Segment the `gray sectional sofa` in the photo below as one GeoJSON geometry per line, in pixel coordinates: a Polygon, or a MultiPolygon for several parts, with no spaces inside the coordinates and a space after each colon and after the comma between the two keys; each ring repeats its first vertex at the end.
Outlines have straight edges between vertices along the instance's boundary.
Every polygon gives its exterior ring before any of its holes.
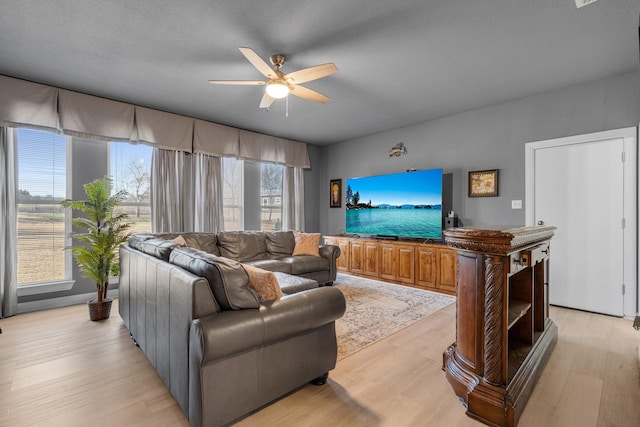
{"type": "Polygon", "coordinates": [[[336,246],[319,247],[321,256],[292,255],[292,232],[226,232],[216,234],[200,233],[182,233],[186,246],[171,240],[179,234],[135,235],[120,248],[119,312],[131,334],[189,418],[191,426],[216,426],[230,423],[309,382],[324,383],[328,372],[335,367],[337,356],[335,321],[345,312],[345,298],[338,289],[320,284],[330,284],[335,278],[335,260],[340,252],[336,246]],[[273,271],[285,295],[278,300],[265,302],[248,284],[248,277],[241,262],[273,271]]]}

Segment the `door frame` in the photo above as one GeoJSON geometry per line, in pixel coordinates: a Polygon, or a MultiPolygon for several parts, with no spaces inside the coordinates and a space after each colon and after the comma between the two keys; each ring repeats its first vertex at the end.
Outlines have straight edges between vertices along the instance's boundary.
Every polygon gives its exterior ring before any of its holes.
{"type": "Polygon", "coordinates": [[[637,312],[640,301],[640,295],[638,291],[637,269],[638,263],[638,217],[637,190],[640,185],[639,181],[637,152],[638,130],[637,126],[619,129],[531,142],[525,143],[525,224],[534,226],[535,198],[535,154],[536,150],[569,145],[588,143],[608,139],[623,138],[625,157],[623,165],[625,186],[623,190],[624,208],[620,218],[625,220],[625,230],[623,238],[623,249],[624,253],[623,266],[623,280],[625,287],[625,291],[623,295],[623,312],[625,318],[633,319],[637,312]]]}

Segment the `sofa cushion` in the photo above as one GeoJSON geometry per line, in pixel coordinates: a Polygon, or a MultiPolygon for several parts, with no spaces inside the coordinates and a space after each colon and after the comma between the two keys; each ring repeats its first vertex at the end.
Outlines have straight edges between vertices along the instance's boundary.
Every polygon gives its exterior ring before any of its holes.
{"type": "Polygon", "coordinates": [[[292,231],[276,231],[274,232],[265,232],[267,251],[271,258],[278,258],[292,255],[295,244],[295,238],[292,231]]]}
{"type": "Polygon", "coordinates": [[[290,265],[290,274],[296,275],[328,270],[330,269],[329,261],[325,258],[317,256],[300,255],[300,256],[283,257],[279,260],[290,265]]]}
{"type": "Polygon", "coordinates": [[[264,301],[268,301],[277,300],[281,298],[283,294],[278,281],[273,272],[261,269],[247,264],[242,264],[249,278],[249,287],[257,292],[264,301]]]}
{"type": "Polygon", "coordinates": [[[264,260],[246,261],[245,263],[252,266],[266,270],[274,272],[290,273],[290,263],[287,263],[280,260],[270,259],[266,259],[264,260]]]}
{"type": "Polygon", "coordinates": [[[218,303],[223,310],[256,309],[260,304],[260,299],[256,292],[249,288],[249,280],[246,272],[239,262],[226,258],[217,256],[194,248],[184,247],[178,247],[172,251],[169,262],[185,269],[198,276],[206,278],[218,303]]]}
{"type": "Polygon", "coordinates": [[[170,240],[158,239],[152,238],[138,242],[138,247],[137,249],[144,253],[166,261],[168,261],[171,253],[173,249],[181,246],[181,244],[177,242],[170,240]]]}
{"type": "Polygon", "coordinates": [[[168,240],[173,240],[177,239],[181,236],[184,241],[185,246],[195,248],[216,255],[220,255],[217,245],[217,236],[215,233],[193,232],[186,232],[182,233],[158,233],[156,237],[168,240]]]}
{"type": "Polygon", "coordinates": [[[318,282],[314,280],[299,276],[292,275],[278,272],[273,272],[274,275],[278,281],[279,285],[281,289],[284,294],[292,294],[304,291],[310,289],[318,288],[319,286],[318,282]]]}
{"type": "Polygon", "coordinates": [[[234,260],[242,262],[255,260],[268,259],[267,253],[266,238],[264,232],[250,231],[224,231],[218,233],[218,245],[220,256],[230,258],[234,260]]]}
{"type": "Polygon", "coordinates": [[[135,233],[130,236],[127,243],[129,244],[129,246],[135,249],[140,250],[140,245],[145,241],[154,238],[154,236],[150,234],[146,233],[135,233]]]}
{"type": "Polygon", "coordinates": [[[320,233],[308,233],[294,232],[295,242],[295,246],[293,250],[292,255],[308,255],[319,256],[319,251],[320,233]]]}

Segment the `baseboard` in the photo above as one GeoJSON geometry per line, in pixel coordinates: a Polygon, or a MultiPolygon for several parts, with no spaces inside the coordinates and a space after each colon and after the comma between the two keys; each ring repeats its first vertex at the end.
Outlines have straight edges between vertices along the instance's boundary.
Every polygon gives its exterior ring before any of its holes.
{"type": "MultiPolygon", "coordinates": [[[[51,309],[64,307],[73,305],[84,304],[94,298],[96,294],[94,293],[86,293],[84,294],[80,294],[34,301],[19,303],[17,309],[18,314],[51,309]]],[[[118,289],[114,289],[107,292],[108,297],[113,298],[117,298],[118,294],[118,289]]]]}

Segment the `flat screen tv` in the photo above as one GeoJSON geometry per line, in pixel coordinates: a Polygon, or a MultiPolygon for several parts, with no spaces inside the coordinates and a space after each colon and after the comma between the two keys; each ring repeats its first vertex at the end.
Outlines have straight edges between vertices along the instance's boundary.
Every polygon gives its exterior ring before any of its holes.
{"type": "Polygon", "coordinates": [[[353,178],[346,179],[346,233],[351,234],[442,240],[442,169],[434,169],[384,175],[353,178]]]}

